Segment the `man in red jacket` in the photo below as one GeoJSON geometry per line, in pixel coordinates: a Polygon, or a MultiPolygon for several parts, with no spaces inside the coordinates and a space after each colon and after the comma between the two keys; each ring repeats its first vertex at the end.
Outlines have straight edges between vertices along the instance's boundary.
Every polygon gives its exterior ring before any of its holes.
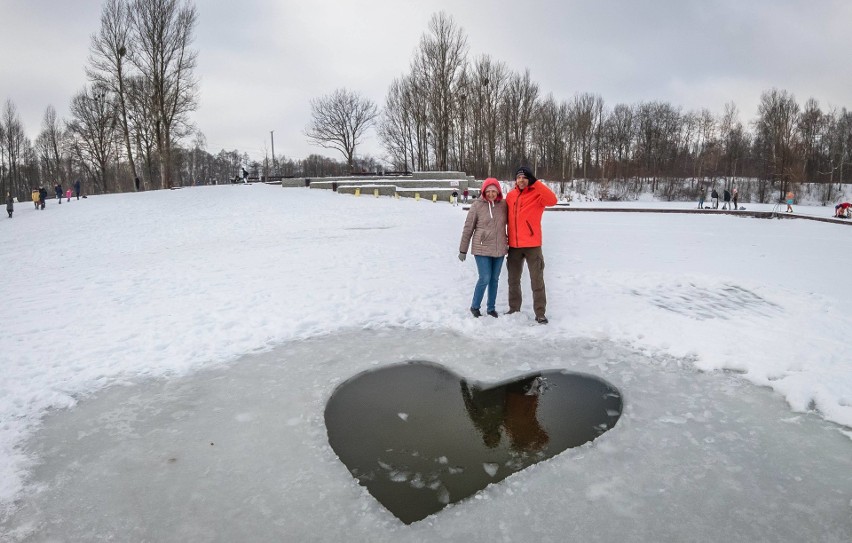
{"type": "Polygon", "coordinates": [[[521,166],[516,173],[515,186],[507,195],[506,200],[508,207],[508,227],[509,247],[507,261],[509,292],[509,314],[520,311],[522,300],[520,281],[525,259],[529,270],[533,296],[533,304],[537,323],[547,324],[548,320],[545,315],[546,307],[546,295],[543,271],[545,265],[541,246],[542,240],[541,219],[545,208],[557,204],[557,197],[544,183],[540,183],[529,168],[521,166]]]}

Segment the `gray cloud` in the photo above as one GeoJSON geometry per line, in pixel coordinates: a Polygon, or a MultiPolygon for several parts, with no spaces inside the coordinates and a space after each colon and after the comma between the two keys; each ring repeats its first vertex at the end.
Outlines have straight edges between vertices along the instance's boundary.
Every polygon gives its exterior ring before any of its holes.
{"type": "MultiPolygon", "coordinates": [[[[846,52],[852,49],[852,3],[841,1],[774,0],[662,1],[614,0],[596,2],[531,0],[524,3],[509,0],[453,2],[448,0],[299,1],[246,0],[239,3],[200,0],[196,45],[199,50],[200,107],[193,117],[214,153],[221,148],[245,150],[258,159],[269,146],[269,130],[275,130],[275,151],[298,159],[314,152],[333,156],[333,152],[309,145],[302,133],[309,119],[309,100],[343,86],[358,91],[382,105],[390,81],[405,72],[432,13],[444,9],[468,34],[471,57],[486,53],[519,71],[528,68],[544,94],[552,93],[556,99],[569,99],[577,92],[600,93],[608,105],[663,99],[688,109],[707,108],[719,114],[727,101],[736,101],[744,121],[753,118],[761,92],[774,87],[790,90],[800,102],[815,96],[823,106],[852,106],[852,71],[846,67],[846,52]]],[[[30,138],[37,134],[45,107],[50,103],[65,117],[71,96],[82,87],[90,35],[99,28],[100,1],[4,0],[0,5],[5,31],[0,34],[0,99],[11,98],[18,107],[30,138]]],[[[372,136],[361,151],[382,154],[376,139],[372,136]]]]}

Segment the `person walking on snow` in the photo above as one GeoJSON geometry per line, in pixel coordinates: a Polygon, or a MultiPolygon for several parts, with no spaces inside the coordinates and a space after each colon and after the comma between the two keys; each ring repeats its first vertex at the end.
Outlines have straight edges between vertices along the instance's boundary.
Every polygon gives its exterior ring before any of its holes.
{"type": "Polygon", "coordinates": [[[792,191],[788,191],[786,195],[786,199],[787,209],[784,211],[786,212],[794,213],[792,206],[795,195],[792,191]]]}
{"type": "Polygon", "coordinates": [[[458,258],[464,263],[469,247],[474,256],[479,274],[470,308],[473,317],[481,317],[481,303],[487,288],[486,313],[497,319],[496,302],[499,276],[508,247],[507,232],[508,212],[506,203],[503,199],[500,184],[495,178],[488,178],[483,182],[482,195],[471,204],[462,232],[458,258]]]}
{"type": "Polygon", "coordinates": [[[10,192],[7,192],[6,201],[6,208],[8,215],[9,218],[12,218],[13,213],[14,209],[14,198],[12,197],[10,192]]]}
{"type": "Polygon", "coordinates": [[[712,209],[716,209],[718,208],[719,196],[717,190],[713,188],[711,193],[711,197],[712,209]]]}
{"type": "Polygon", "coordinates": [[[43,211],[44,210],[46,205],[47,191],[43,186],[39,186],[39,201],[40,207],[43,211]]]}
{"type": "Polygon", "coordinates": [[[734,187],[732,193],[733,208],[734,210],[738,210],[738,191],[736,187],[734,187]]]}
{"type": "Polygon", "coordinates": [[[62,203],[63,191],[60,182],[57,182],[54,187],[55,195],[60,205],[62,203]]]}
{"type": "Polygon", "coordinates": [[[729,190],[728,189],[724,189],[723,196],[724,201],[723,208],[721,208],[725,210],[729,209],[730,204],[731,200],[731,194],[729,190]]]}
{"type": "Polygon", "coordinates": [[[77,201],[78,200],[80,199],[81,185],[79,179],[75,181],[74,185],[74,189],[76,197],[77,201]]]}
{"type": "Polygon", "coordinates": [[[700,189],[699,187],[699,194],[698,209],[704,209],[705,195],[705,190],[702,186],[700,189]]]}
{"type": "Polygon", "coordinates": [[[542,249],[542,236],[541,219],[545,208],[556,205],[558,200],[554,193],[543,183],[539,181],[528,167],[522,166],[516,171],[515,186],[507,195],[509,248],[507,259],[507,265],[509,289],[509,314],[520,311],[522,303],[522,294],[520,281],[525,260],[529,271],[533,295],[533,305],[536,321],[541,324],[547,324],[546,311],[546,292],[543,272],[545,265],[542,249]]]}

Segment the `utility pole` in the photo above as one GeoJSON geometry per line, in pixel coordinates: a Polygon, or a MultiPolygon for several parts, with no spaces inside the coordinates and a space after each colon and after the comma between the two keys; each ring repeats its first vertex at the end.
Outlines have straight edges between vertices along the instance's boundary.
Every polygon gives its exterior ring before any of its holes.
{"type": "Polygon", "coordinates": [[[276,160],[274,149],[274,130],[270,130],[271,142],[272,152],[273,170],[273,174],[277,175],[277,171],[276,160]]]}

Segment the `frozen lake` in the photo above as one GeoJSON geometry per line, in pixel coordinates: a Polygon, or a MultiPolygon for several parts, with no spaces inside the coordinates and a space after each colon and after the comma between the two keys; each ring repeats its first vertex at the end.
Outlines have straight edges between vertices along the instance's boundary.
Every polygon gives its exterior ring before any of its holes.
{"type": "Polygon", "coordinates": [[[472,346],[470,338],[445,330],[375,329],[343,332],[284,344],[276,349],[181,377],[149,379],[107,388],[81,400],[74,409],[52,412],[24,450],[40,462],[33,470],[29,487],[17,498],[17,511],[0,525],[11,541],[459,541],[478,542],[530,540],[549,541],[849,541],[852,536],[852,442],[833,424],[810,414],[793,414],[779,394],[748,383],[735,373],[698,371],[688,359],[655,358],[609,340],[547,338],[523,342],[494,338],[472,346]],[[624,396],[624,411],[617,425],[594,441],[529,467],[421,521],[406,526],[381,506],[352,476],[330,448],[322,413],[335,386],[359,372],[409,360],[432,360],[467,378],[496,381],[539,370],[563,369],[595,375],[617,386],[624,396]]]}

